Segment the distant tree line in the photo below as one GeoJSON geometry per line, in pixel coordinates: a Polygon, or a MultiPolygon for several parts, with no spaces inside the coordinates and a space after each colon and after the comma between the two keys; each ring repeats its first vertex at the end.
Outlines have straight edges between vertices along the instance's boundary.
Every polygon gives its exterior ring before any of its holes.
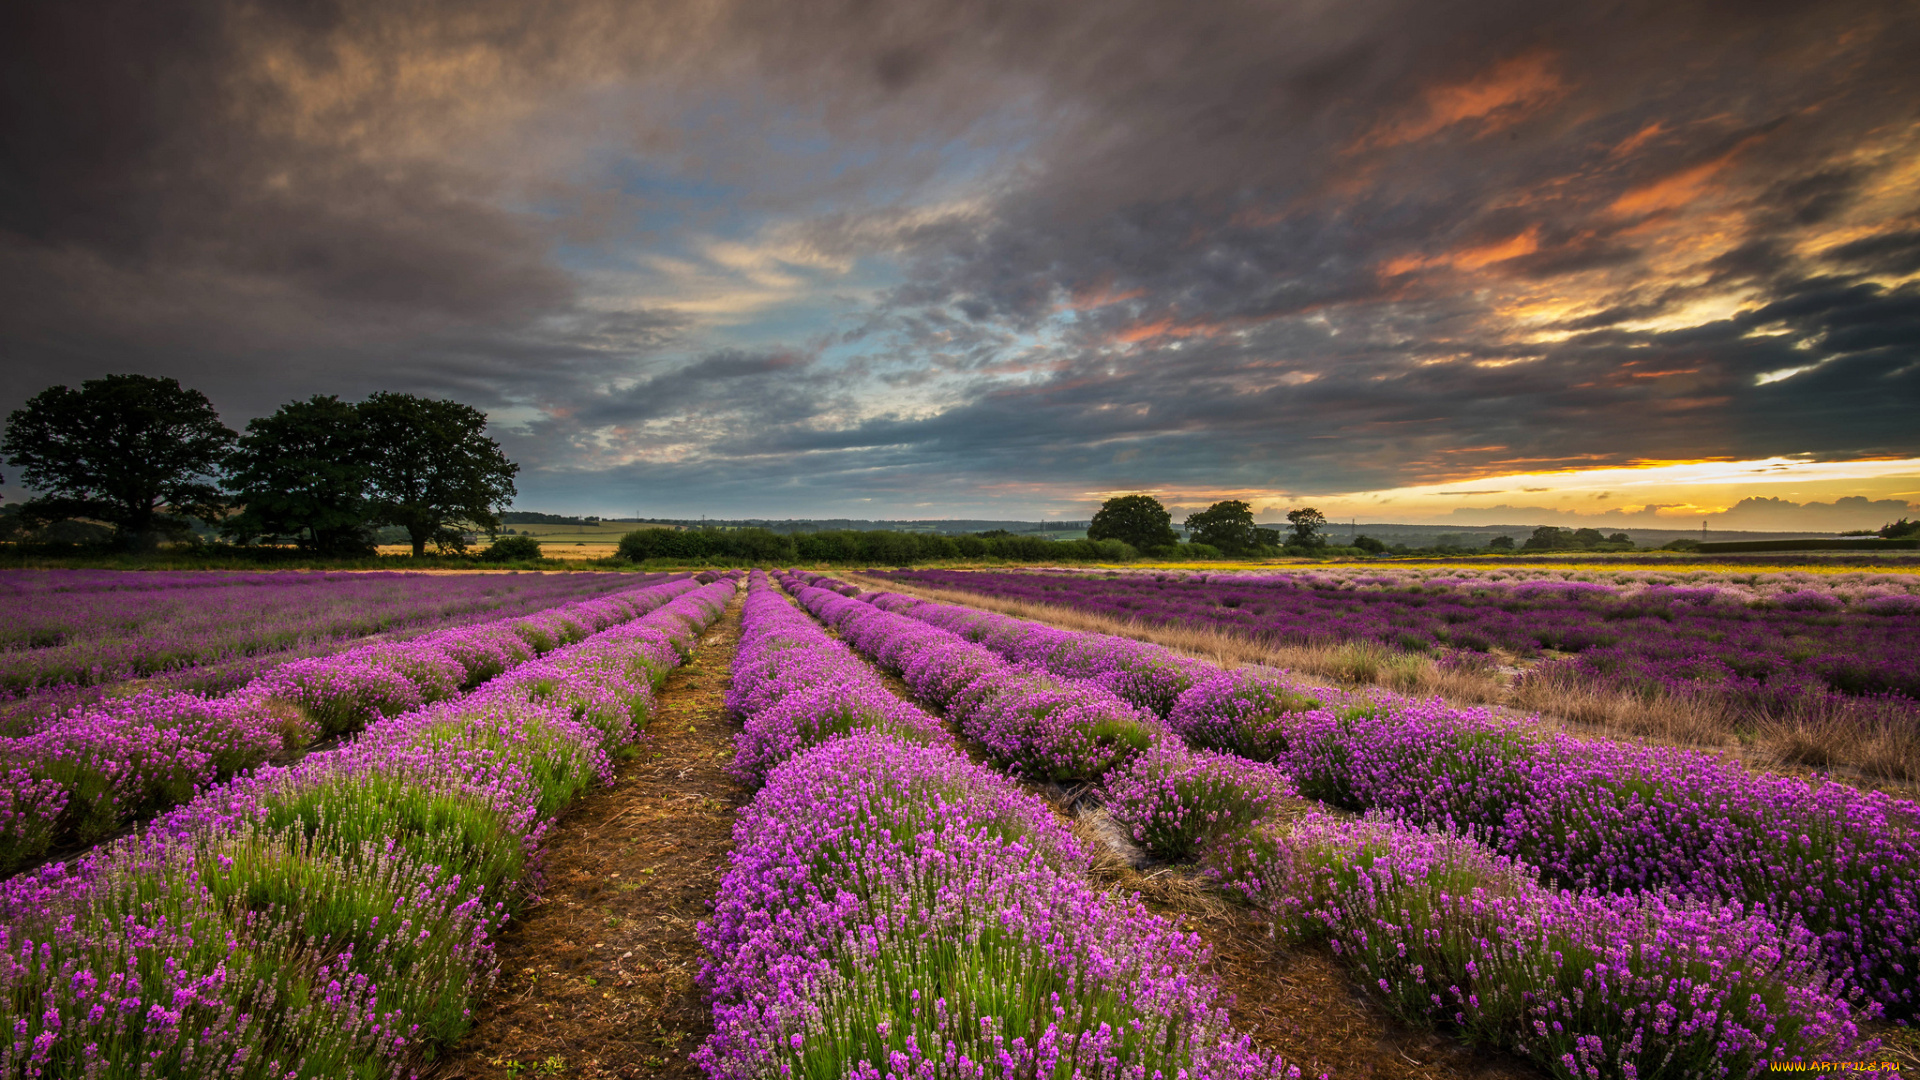
{"type": "Polygon", "coordinates": [[[135,550],[190,536],[194,519],[210,524],[234,544],[293,544],[317,556],[371,555],[376,529],[403,528],[417,556],[430,545],[441,551],[465,550],[467,529],[498,530],[518,469],[484,433],[485,414],[458,402],[381,391],[356,404],[325,395],[285,404],[272,415],[251,420],[243,435],[224,426],[207,396],[170,378],[113,374],[72,387],[48,387],[10,415],[0,451],[37,496],[9,516],[27,529],[78,519],[103,523],[118,547],[135,550]]]}
{"type": "Polygon", "coordinates": [[[523,511],[507,511],[499,515],[503,524],[511,525],[532,524],[585,526],[598,524],[602,519],[596,515],[572,516],[523,511]]]}
{"type": "Polygon", "coordinates": [[[637,562],[653,559],[698,562],[774,563],[847,562],[899,565],[958,559],[1002,559],[1012,561],[1123,561],[1136,557],[1139,552],[1119,540],[1053,541],[1040,536],[1008,534],[1003,531],[959,535],[878,530],[841,530],[784,534],[758,527],[741,529],[694,529],[648,528],[628,532],[619,543],[618,557],[637,562]]]}

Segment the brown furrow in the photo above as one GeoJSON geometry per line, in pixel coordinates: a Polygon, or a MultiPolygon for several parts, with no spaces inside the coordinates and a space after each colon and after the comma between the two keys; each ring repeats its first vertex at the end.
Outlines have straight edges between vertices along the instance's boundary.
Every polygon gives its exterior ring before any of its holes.
{"type": "Polygon", "coordinates": [[[704,636],[688,662],[671,673],[658,699],[659,709],[637,756],[619,764],[613,785],[587,794],[554,825],[544,841],[544,893],[497,941],[502,973],[495,989],[475,1010],[475,1028],[431,1072],[439,1080],[559,1076],[584,1078],[699,1077],[688,1056],[711,1031],[711,1006],[693,979],[705,957],[695,932],[720,884],[737,809],[750,794],[726,774],[735,727],[723,704],[740,635],[739,598],[704,636]]]}

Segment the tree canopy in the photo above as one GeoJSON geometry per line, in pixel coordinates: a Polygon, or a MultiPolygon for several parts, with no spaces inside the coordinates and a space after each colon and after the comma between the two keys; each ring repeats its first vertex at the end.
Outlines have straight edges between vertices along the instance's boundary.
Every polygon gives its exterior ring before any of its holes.
{"type": "Polygon", "coordinates": [[[1157,499],[1149,495],[1140,494],[1116,497],[1106,500],[1092,519],[1086,535],[1092,540],[1117,539],[1141,551],[1175,545],[1177,538],[1171,527],[1171,515],[1157,499]]]}
{"type": "Polygon", "coordinates": [[[1261,533],[1272,531],[1259,529],[1255,522],[1251,506],[1243,501],[1232,500],[1213,503],[1206,511],[1189,515],[1184,523],[1193,541],[1209,545],[1229,554],[1243,554],[1261,547],[1261,533]]]}
{"type": "Polygon", "coordinates": [[[495,441],[485,436],[486,414],[461,403],[379,391],[358,406],[368,442],[370,521],[406,528],[415,556],[423,555],[429,542],[440,550],[465,551],[466,544],[460,525],[467,522],[493,533],[501,527],[500,514],[512,501],[518,465],[508,460],[495,441]]]}
{"type": "Polygon", "coordinates": [[[20,481],[44,494],[23,505],[23,511],[38,522],[87,517],[113,525],[117,541],[124,547],[150,546],[160,535],[185,533],[187,516],[212,520],[221,514],[225,502],[214,480],[237,434],[223,425],[207,396],[170,378],[111,374],[102,379],[84,381],[78,390],[63,385],[47,388],[9,415],[6,434],[0,445],[10,463],[20,468],[20,481]]]}
{"type": "Polygon", "coordinates": [[[1288,511],[1287,518],[1292,528],[1288,545],[1307,548],[1319,548],[1326,543],[1323,531],[1327,524],[1327,518],[1315,508],[1308,507],[1288,511]]]}
{"type": "Polygon", "coordinates": [[[222,523],[222,531],[236,540],[293,541],[305,549],[322,555],[366,555],[374,552],[368,529],[368,488],[371,472],[371,452],[359,407],[332,396],[316,396],[306,401],[288,403],[270,416],[252,420],[228,462],[229,474],[224,483],[245,508],[222,523]]]}

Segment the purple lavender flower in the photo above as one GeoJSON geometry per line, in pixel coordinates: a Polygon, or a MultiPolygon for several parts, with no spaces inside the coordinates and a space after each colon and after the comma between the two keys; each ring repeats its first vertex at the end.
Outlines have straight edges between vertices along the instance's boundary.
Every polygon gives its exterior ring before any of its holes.
{"type": "Polygon", "coordinates": [[[0,1022],[13,1038],[0,1042],[0,1075],[81,1076],[138,1062],[158,1075],[404,1075],[429,1047],[458,1038],[469,1022],[471,1004],[492,978],[492,937],[537,877],[538,843],[548,820],[578,792],[610,775],[612,754],[633,737],[651,692],[644,673],[675,634],[717,618],[736,586],[729,580],[698,588],[686,581],[643,590],[582,615],[589,623],[651,613],[546,658],[547,670],[524,680],[496,680],[469,695],[375,721],[352,742],[216,786],[159,818],[142,834],[98,847],[70,865],[48,866],[0,884],[0,1022]],[[637,695],[611,715],[594,712],[623,693],[637,695]]]}

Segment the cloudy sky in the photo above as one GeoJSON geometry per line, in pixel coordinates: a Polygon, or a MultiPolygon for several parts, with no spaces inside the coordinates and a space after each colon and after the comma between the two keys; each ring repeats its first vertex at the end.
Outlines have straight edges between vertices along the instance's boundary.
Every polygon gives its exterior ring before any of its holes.
{"type": "Polygon", "coordinates": [[[278,1],[25,0],[0,15],[0,413],[46,386],[125,371],[172,376],[209,394],[233,428],[294,398],[390,389],[451,397],[482,407],[521,472],[521,508],[659,516],[1082,517],[1107,494],[1147,490],[1180,507],[1246,497],[1269,518],[1301,503],[1372,521],[1603,521],[1795,528],[1872,526],[1920,507],[1920,7],[1905,1],[1542,4],[1531,0],[1269,0],[1242,2],[812,0],[278,1]]]}

